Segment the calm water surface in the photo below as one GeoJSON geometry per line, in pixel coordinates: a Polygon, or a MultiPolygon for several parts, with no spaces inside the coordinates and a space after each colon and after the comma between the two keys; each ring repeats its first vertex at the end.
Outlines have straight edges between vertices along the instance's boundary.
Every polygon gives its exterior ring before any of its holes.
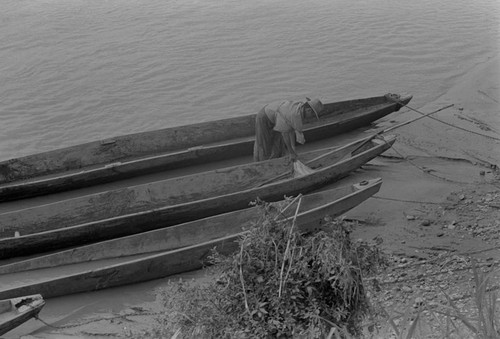
{"type": "Polygon", "coordinates": [[[498,53],[500,48],[500,6],[497,0],[356,0],[314,0],[306,2],[295,0],[147,0],[3,0],[0,21],[0,160],[118,135],[256,112],[266,102],[281,98],[302,99],[306,96],[317,96],[328,102],[395,92],[414,94],[413,106],[418,107],[442,95],[468,70],[498,53]]]}

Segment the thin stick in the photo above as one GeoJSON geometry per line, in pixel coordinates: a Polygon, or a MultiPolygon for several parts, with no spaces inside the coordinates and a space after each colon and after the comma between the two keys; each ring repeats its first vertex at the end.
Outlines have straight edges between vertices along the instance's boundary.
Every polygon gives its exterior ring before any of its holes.
{"type": "MultiPolygon", "coordinates": [[[[409,120],[380,131],[370,136],[365,138],[359,139],[343,147],[348,147],[353,145],[362,141],[362,144],[360,145],[354,150],[350,153],[353,153],[377,136],[408,124],[429,116],[447,108],[454,106],[453,103],[449,105],[441,108],[435,111],[426,114],[416,111],[423,115],[410,120],[409,120]]],[[[338,148],[311,160],[305,164],[309,164],[326,156],[340,149],[338,148]]],[[[411,109],[412,108],[400,102],[396,102],[411,109]]]]}
{"type": "Polygon", "coordinates": [[[332,154],[343,149],[347,149],[351,147],[360,142],[364,142],[362,143],[364,144],[372,139],[376,136],[376,135],[368,137],[359,139],[354,141],[339,148],[335,148],[330,151],[315,158],[306,162],[306,166],[316,161],[332,154]]]}
{"type": "MultiPolygon", "coordinates": [[[[336,152],[338,152],[342,150],[346,150],[360,142],[365,141],[363,140],[368,139],[364,142],[371,140],[370,137],[366,137],[368,138],[363,138],[352,142],[345,145],[339,148],[340,147],[331,148],[327,148],[319,150],[317,151],[328,151],[328,152],[318,156],[315,158],[305,163],[305,165],[308,165],[318,160],[328,156],[336,152]]],[[[285,172],[267,180],[259,184],[257,187],[260,187],[268,184],[285,177],[293,173],[293,169],[285,172]]],[[[345,152],[348,153],[350,152],[345,152]]]]}
{"type": "Polygon", "coordinates": [[[293,222],[291,227],[290,230],[284,255],[281,269],[280,274],[280,281],[278,293],[278,297],[281,298],[282,290],[282,289],[284,285],[283,276],[285,263],[289,249],[294,227],[296,222],[297,215],[301,204],[302,199],[300,199],[297,206],[293,222]]]}
{"type": "Polygon", "coordinates": [[[417,110],[412,108],[406,104],[400,103],[411,110],[412,110],[422,115],[418,117],[413,119],[399,124],[391,127],[381,132],[383,133],[387,132],[396,128],[398,128],[405,125],[429,116],[443,110],[451,107],[455,105],[454,104],[450,104],[432,112],[425,114],[417,110]]]}
{"type": "MultiPolygon", "coordinates": [[[[353,151],[351,152],[353,153],[355,152],[367,143],[377,136],[381,134],[386,133],[395,129],[414,122],[421,119],[425,117],[427,117],[440,111],[448,108],[453,106],[455,105],[451,104],[449,105],[441,108],[435,111],[425,114],[418,111],[417,112],[422,115],[418,117],[401,123],[380,131],[367,138],[364,142],[353,151]]],[[[398,102],[398,103],[407,107],[410,109],[415,110],[410,107],[400,102],[398,102]]]]}
{"type": "Polygon", "coordinates": [[[292,250],[290,251],[289,264],[287,269],[287,273],[286,273],[284,281],[286,282],[288,280],[289,274],[290,273],[293,261],[293,256],[295,248],[296,247],[294,243],[292,250]]]}
{"type": "Polygon", "coordinates": [[[242,243],[240,251],[240,256],[239,269],[241,285],[242,285],[242,289],[244,297],[245,308],[249,315],[250,313],[250,312],[248,304],[244,281],[242,268],[243,250],[244,246],[242,243]]]}
{"type": "Polygon", "coordinates": [[[293,199],[286,207],[282,209],[279,213],[274,219],[275,222],[290,206],[291,206],[299,199],[302,197],[302,193],[301,193],[293,199]]]}

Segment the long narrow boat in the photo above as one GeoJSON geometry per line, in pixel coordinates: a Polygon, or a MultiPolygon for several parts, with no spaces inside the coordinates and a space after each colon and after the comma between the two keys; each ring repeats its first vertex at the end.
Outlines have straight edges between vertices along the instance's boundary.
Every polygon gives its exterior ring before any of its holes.
{"type": "MultiPolygon", "coordinates": [[[[255,207],[239,211],[235,211],[175,226],[59,252],[0,267],[0,299],[15,296],[32,291],[42,293],[46,298],[140,282],[168,276],[201,268],[213,247],[221,254],[229,254],[237,248],[237,240],[243,232],[261,217],[255,207]]],[[[378,178],[352,185],[337,188],[302,196],[298,199],[281,201],[277,207],[283,218],[294,218],[296,207],[300,206],[297,214],[296,225],[302,232],[311,232],[326,226],[324,216],[337,217],[358,205],[379,191],[382,181],[378,178]]]]}
{"type": "Polygon", "coordinates": [[[37,315],[44,306],[45,302],[40,294],[33,295],[11,298],[13,299],[0,300],[0,336],[19,326],[30,319],[37,315]]]}
{"type": "Polygon", "coordinates": [[[314,171],[297,178],[289,168],[294,166],[285,158],[281,158],[227,168],[85,196],[7,213],[0,214],[0,244],[0,258],[6,258],[25,255],[129,235],[232,211],[247,208],[249,203],[259,198],[266,201],[277,201],[282,199],[284,195],[304,194],[346,176],[353,171],[385,151],[395,142],[395,136],[381,136],[377,138],[361,139],[336,149],[319,150],[300,155],[314,171]],[[16,231],[20,233],[19,237],[12,236],[16,231]]]}
{"type": "MultiPolygon", "coordinates": [[[[0,202],[42,195],[95,185],[165,170],[252,154],[255,130],[255,114],[243,116],[115,137],[110,139],[92,142],[0,162],[0,202]]],[[[393,100],[406,104],[413,97],[390,94],[383,96],[338,102],[326,104],[319,121],[313,119],[305,122],[305,139],[310,142],[338,135],[366,125],[399,109],[401,105],[393,100]]]]}

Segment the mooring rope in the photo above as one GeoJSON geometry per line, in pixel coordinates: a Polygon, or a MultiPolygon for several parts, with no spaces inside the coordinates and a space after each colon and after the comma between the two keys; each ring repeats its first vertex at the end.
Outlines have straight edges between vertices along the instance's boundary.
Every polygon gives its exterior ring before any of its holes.
{"type": "Polygon", "coordinates": [[[463,182],[451,179],[434,174],[433,174],[431,170],[422,167],[414,163],[395,148],[394,145],[391,145],[391,148],[407,162],[411,165],[417,168],[426,174],[427,174],[436,178],[449,182],[463,184],[467,184],[467,182],[463,182]]]}
{"type": "MultiPolygon", "coordinates": [[[[457,129],[477,135],[495,140],[500,141],[500,138],[484,134],[464,128],[455,125],[441,120],[436,118],[429,115],[427,115],[427,117],[444,124],[457,129]]],[[[389,95],[385,96],[390,100],[403,106],[422,115],[426,115],[418,110],[413,108],[397,99],[389,95]]],[[[499,134],[495,131],[491,131],[493,132],[499,134]]]]}
{"type": "MultiPolygon", "coordinates": [[[[421,167],[414,163],[409,159],[393,147],[395,146],[393,145],[388,146],[393,149],[400,157],[411,165],[415,167],[425,173],[429,175],[445,181],[462,184],[469,184],[466,182],[462,182],[450,179],[436,175],[431,173],[431,170],[426,169],[421,167]]],[[[383,139],[382,139],[387,145],[387,140],[383,139]]]]}
{"type": "Polygon", "coordinates": [[[391,201],[408,203],[423,204],[446,205],[452,205],[452,203],[433,202],[425,201],[408,200],[402,199],[392,198],[375,195],[373,195],[372,198],[382,200],[386,200],[391,201]]]}
{"type": "Polygon", "coordinates": [[[48,323],[39,317],[38,313],[37,315],[34,315],[34,318],[38,320],[44,324],[45,325],[52,328],[57,329],[62,329],[63,327],[54,326],[54,325],[48,323]]]}
{"type": "MultiPolygon", "coordinates": [[[[400,155],[401,159],[404,160],[410,164],[423,172],[428,175],[435,177],[435,178],[449,182],[461,184],[470,184],[470,182],[464,182],[443,177],[432,173],[432,170],[426,169],[421,167],[414,163],[409,159],[394,148],[394,145],[391,145],[391,148],[399,155],[400,155]]],[[[485,182],[485,183],[498,189],[500,189],[500,186],[492,182],[485,182]]]]}
{"type": "MultiPolygon", "coordinates": [[[[397,99],[389,95],[386,95],[386,98],[396,103],[420,114],[421,117],[405,123],[394,126],[386,130],[391,130],[396,129],[403,126],[407,124],[418,120],[421,118],[428,117],[442,123],[461,130],[472,133],[477,135],[496,140],[500,140],[500,138],[498,138],[480,133],[473,131],[442,121],[430,115],[434,113],[453,106],[454,105],[449,105],[428,114],[426,114],[418,110],[411,107],[397,99]]],[[[434,174],[429,170],[421,167],[414,163],[395,148],[394,145],[389,146],[404,160],[413,166],[425,173],[436,178],[450,182],[462,184],[467,184],[467,182],[463,182],[442,177],[434,174]]],[[[382,131],[378,133],[381,134],[386,131],[382,131]]],[[[384,139],[383,139],[386,143],[388,142],[384,139]]],[[[491,184],[496,187],[498,186],[491,184]]],[[[497,167],[496,165],[493,166],[497,167]]]]}

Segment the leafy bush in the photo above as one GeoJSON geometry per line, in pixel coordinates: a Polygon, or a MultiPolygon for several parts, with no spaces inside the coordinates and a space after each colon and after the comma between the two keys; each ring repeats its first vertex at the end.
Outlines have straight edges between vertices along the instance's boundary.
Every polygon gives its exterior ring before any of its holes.
{"type": "Polygon", "coordinates": [[[161,294],[166,313],[158,319],[159,324],[149,335],[156,337],[179,336],[190,337],[265,338],[269,337],[286,338],[290,337],[309,338],[323,338],[334,328],[341,333],[356,335],[360,330],[360,319],[368,312],[369,308],[363,285],[363,268],[374,270],[374,260],[381,264],[383,255],[365,243],[354,243],[350,241],[348,225],[341,220],[329,220],[322,231],[307,235],[299,233],[293,219],[278,222],[280,210],[274,205],[261,203],[261,219],[239,239],[240,251],[229,257],[223,257],[213,252],[212,259],[219,273],[217,281],[203,285],[185,282],[173,283],[161,294]]]}

